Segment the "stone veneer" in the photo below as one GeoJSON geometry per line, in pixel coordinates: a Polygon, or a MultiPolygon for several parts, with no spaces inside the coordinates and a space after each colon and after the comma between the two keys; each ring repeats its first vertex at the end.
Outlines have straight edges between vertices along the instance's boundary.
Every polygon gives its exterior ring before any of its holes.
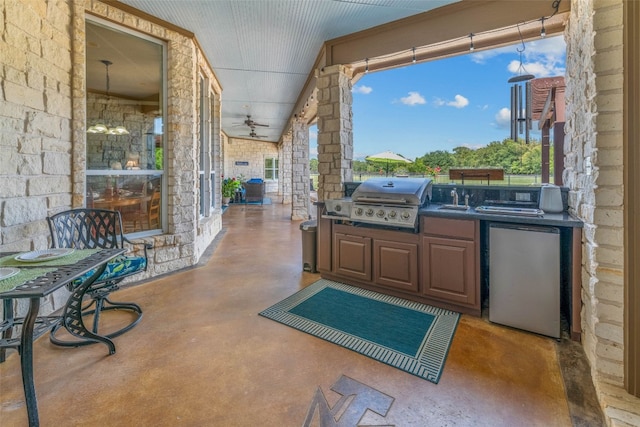
{"type": "MultiPolygon", "coordinates": [[[[84,204],[86,155],[85,17],[87,13],[166,41],[167,45],[168,70],[166,138],[167,224],[166,233],[142,239],[153,244],[147,276],[154,276],[194,265],[221,228],[221,210],[214,210],[208,217],[199,218],[198,202],[197,115],[197,76],[201,73],[209,79],[213,91],[219,96],[221,91],[207,62],[192,38],[120,10],[110,4],[95,0],[79,1],[44,1],[2,1],[3,19],[0,23],[1,78],[0,103],[0,175],[0,251],[21,251],[43,249],[49,246],[49,233],[45,218],[50,214],[84,204]]],[[[40,313],[48,313],[59,309],[66,299],[66,290],[62,289],[43,301],[40,313]]],[[[214,131],[213,140],[214,150],[213,167],[220,171],[219,126],[214,131]]],[[[220,111],[219,102],[214,113],[219,123],[220,111]]],[[[24,303],[18,303],[18,313],[24,312],[24,303]]],[[[219,186],[215,193],[219,199],[219,186]]]]}
{"type": "Polygon", "coordinates": [[[628,394],[624,389],[624,322],[623,318],[624,290],[623,162],[623,0],[572,0],[570,19],[565,32],[567,43],[567,67],[565,162],[564,184],[570,188],[569,204],[574,213],[584,221],[583,243],[582,294],[583,307],[582,314],[583,346],[591,365],[593,379],[608,424],[614,426],[640,426],[640,400],[628,394]]]}
{"type": "Polygon", "coordinates": [[[351,70],[341,65],[334,65],[320,69],[317,79],[317,94],[318,108],[317,112],[318,142],[318,169],[319,173],[318,192],[319,201],[343,197],[343,183],[352,181],[353,139],[352,114],[351,70]]]}
{"type": "Polygon", "coordinates": [[[279,146],[280,172],[278,190],[279,193],[282,197],[282,204],[292,204],[292,178],[293,140],[293,136],[292,132],[288,132],[283,135],[281,144],[279,146]]]}
{"type": "MultiPolygon", "coordinates": [[[[224,178],[237,178],[242,177],[245,181],[254,178],[258,178],[265,179],[264,172],[264,159],[270,157],[278,159],[279,155],[279,151],[277,145],[271,142],[261,141],[250,139],[229,138],[224,147],[225,153],[225,162],[223,172],[224,178]],[[236,164],[236,162],[247,162],[249,165],[236,164]]],[[[268,193],[278,193],[278,185],[277,181],[265,181],[265,191],[268,193]]]]}
{"type": "Polygon", "coordinates": [[[291,220],[305,220],[310,218],[309,204],[310,196],[310,175],[309,152],[309,133],[307,125],[296,121],[293,123],[292,152],[292,209],[291,220]]]}

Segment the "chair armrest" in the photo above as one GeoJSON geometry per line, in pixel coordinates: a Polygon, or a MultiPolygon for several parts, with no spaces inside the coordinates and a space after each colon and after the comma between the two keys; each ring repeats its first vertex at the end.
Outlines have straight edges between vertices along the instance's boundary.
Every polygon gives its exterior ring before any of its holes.
{"type": "MultiPolygon", "coordinates": [[[[146,252],[150,249],[153,249],[153,245],[145,242],[135,242],[130,240],[126,237],[123,236],[123,247],[125,242],[135,247],[136,246],[143,245],[144,256],[145,260],[148,260],[148,252],[146,252]]],[[[145,263],[145,272],[147,267],[145,263]]]]}

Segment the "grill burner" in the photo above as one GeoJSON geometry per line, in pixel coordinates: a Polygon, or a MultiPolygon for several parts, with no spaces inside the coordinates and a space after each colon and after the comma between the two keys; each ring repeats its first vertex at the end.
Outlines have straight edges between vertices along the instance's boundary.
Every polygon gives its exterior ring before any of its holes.
{"type": "Polygon", "coordinates": [[[338,219],[348,219],[355,222],[395,227],[410,228],[417,230],[418,222],[418,210],[429,203],[431,196],[431,179],[401,178],[373,178],[364,182],[357,187],[350,198],[325,201],[328,217],[338,219]]]}

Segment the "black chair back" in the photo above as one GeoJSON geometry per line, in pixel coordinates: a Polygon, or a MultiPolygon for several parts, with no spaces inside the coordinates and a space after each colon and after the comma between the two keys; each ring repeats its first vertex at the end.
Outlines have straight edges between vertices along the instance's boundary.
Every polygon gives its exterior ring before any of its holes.
{"type": "Polygon", "coordinates": [[[116,211],[97,209],[78,208],[58,213],[49,217],[48,222],[52,239],[52,248],[74,248],[78,249],[111,248],[121,248],[124,240],[122,232],[120,212],[116,211]]]}

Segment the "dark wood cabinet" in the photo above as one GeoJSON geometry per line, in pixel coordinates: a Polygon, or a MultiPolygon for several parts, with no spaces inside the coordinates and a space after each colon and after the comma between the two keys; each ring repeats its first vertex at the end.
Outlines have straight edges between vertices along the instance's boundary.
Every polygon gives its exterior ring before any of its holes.
{"type": "Polygon", "coordinates": [[[356,235],[339,233],[334,233],[334,273],[342,276],[365,281],[370,281],[372,277],[371,263],[372,259],[372,239],[368,237],[356,235]]]}
{"type": "Polygon", "coordinates": [[[478,220],[461,220],[429,217],[423,219],[422,255],[421,260],[421,293],[428,297],[464,308],[466,312],[479,315],[481,310],[480,297],[480,271],[479,228],[478,220]]]}
{"type": "MultiPolygon", "coordinates": [[[[329,270],[326,255],[318,264],[322,277],[448,309],[480,316],[480,277],[479,222],[475,220],[456,220],[430,217],[421,219],[421,233],[415,233],[377,228],[359,227],[339,223],[327,224],[331,231],[331,266],[329,270]]],[[[320,247],[318,253],[324,253],[320,247]]]]}
{"type": "Polygon", "coordinates": [[[322,273],[330,273],[332,269],[332,233],[333,220],[325,218],[323,218],[324,204],[323,202],[317,202],[317,236],[316,251],[317,255],[316,266],[317,270],[322,273]]]}
{"type": "Polygon", "coordinates": [[[338,224],[333,226],[333,265],[332,274],[338,278],[350,278],[372,286],[382,286],[417,293],[419,286],[419,238],[417,234],[369,228],[361,228],[338,224]]]}
{"type": "Polygon", "coordinates": [[[386,240],[375,239],[373,243],[373,282],[379,285],[403,290],[411,292],[418,292],[419,283],[418,264],[418,244],[386,240]]]}

